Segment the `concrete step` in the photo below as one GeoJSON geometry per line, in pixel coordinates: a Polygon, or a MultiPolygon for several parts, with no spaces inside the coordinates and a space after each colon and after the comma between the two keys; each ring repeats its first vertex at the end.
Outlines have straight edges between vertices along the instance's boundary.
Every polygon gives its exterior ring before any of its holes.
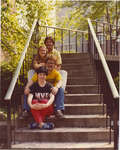
{"type": "Polygon", "coordinates": [[[12,148],[17,148],[15,149],[22,148],[27,149],[27,148],[31,149],[31,150],[36,148],[36,149],[38,148],[40,150],[114,150],[113,147],[113,143],[109,144],[108,142],[94,142],[96,143],[92,142],[69,142],[71,143],[67,142],[62,143],[58,142],[60,143],[52,142],[53,143],[49,142],[26,142],[22,143],[19,143],[12,145],[12,148]]]}
{"type": "Polygon", "coordinates": [[[34,119],[32,115],[31,113],[31,115],[25,118],[22,118],[22,119],[18,117],[16,120],[15,125],[16,123],[16,129],[21,128],[28,127],[29,124],[36,121],[34,119]]]}
{"type": "Polygon", "coordinates": [[[99,94],[65,94],[65,104],[68,104],[66,103],[71,104],[94,104],[95,102],[95,104],[99,103],[103,100],[103,96],[99,94]]]}
{"type": "MultiPolygon", "coordinates": [[[[71,127],[75,128],[75,127],[90,128],[97,128],[101,127],[105,128],[106,126],[106,116],[104,115],[105,116],[101,115],[65,115],[65,119],[63,120],[53,120],[53,121],[55,125],[55,127],[59,128],[62,127],[71,127]]],[[[108,121],[109,123],[109,118],[108,121]]]]}
{"type": "MultiPolygon", "coordinates": [[[[104,115],[91,115],[87,114],[89,115],[65,115],[65,118],[61,120],[55,119],[49,120],[49,119],[46,121],[51,122],[51,121],[54,122],[56,128],[57,127],[75,127],[73,128],[78,127],[84,127],[89,128],[87,127],[91,128],[104,127],[105,129],[106,125],[106,116],[104,115]]],[[[27,126],[32,122],[34,122],[34,120],[31,116],[31,119],[27,120],[17,120],[17,128],[29,127],[27,126]]],[[[109,118],[108,121],[109,123],[109,118]]]]}
{"type": "Polygon", "coordinates": [[[73,58],[75,57],[71,58],[67,57],[63,59],[62,58],[62,62],[63,66],[65,64],[71,64],[69,63],[76,64],[76,63],[83,64],[91,64],[91,61],[89,56],[80,58],[79,57],[77,58],[73,58]]]}
{"type": "Polygon", "coordinates": [[[85,64],[87,65],[76,63],[77,64],[69,63],[71,64],[66,64],[62,65],[62,69],[64,70],[68,70],[67,71],[72,69],[73,70],[79,70],[84,71],[84,69],[87,73],[88,70],[93,70],[93,66],[90,64],[85,64]]]}
{"type": "Polygon", "coordinates": [[[109,140],[109,129],[103,128],[56,128],[52,130],[43,130],[37,129],[31,130],[26,128],[22,129],[24,128],[16,130],[16,141],[23,142],[60,142],[94,142],[108,142],[109,140]]]}
{"type": "MultiPolygon", "coordinates": [[[[5,149],[6,148],[7,138],[7,121],[2,121],[2,119],[1,117],[0,124],[0,149],[5,149]]],[[[2,115],[1,116],[2,118],[2,115]]]]}
{"type": "Polygon", "coordinates": [[[82,59],[84,60],[76,59],[72,58],[74,59],[68,59],[70,58],[63,60],[62,63],[62,67],[65,65],[71,64],[74,65],[81,65],[79,66],[84,65],[82,66],[87,65],[92,65],[92,61],[91,63],[90,59],[82,59]]]}
{"type": "Polygon", "coordinates": [[[80,60],[84,59],[88,60],[86,59],[90,59],[90,57],[89,53],[71,53],[67,54],[69,53],[63,53],[65,54],[61,54],[63,60],[68,59],[74,59],[72,58],[76,59],[80,59],[80,60]]]}
{"type": "Polygon", "coordinates": [[[77,70],[67,69],[66,70],[68,73],[68,78],[74,78],[72,77],[77,78],[90,77],[95,77],[95,72],[93,70],[89,69],[87,71],[85,70],[80,70],[82,69],[77,70]]]}
{"type": "Polygon", "coordinates": [[[70,94],[97,94],[98,92],[98,86],[96,85],[68,85],[67,84],[66,89],[69,95],[70,94]]]}
{"type": "Polygon", "coordinates": [[[70,85],[81,85],[81,84],[83,85],[86,84],[84,85],[88,84],[95,85],[96,83],[96,78],[94,77],[82,77],[76,78],[72,77],[74,78],[68,78],[67,80],[67,84],[70,85]]]}
{"type": "MultiPolygon", "coordinates": [[[[87,115],[90,114],[88,115],[99,114],[103,114],[103,105],[101,104],[65,104],[65,115],[87,115]]],[[[106,112],[106,108],[104,106],[104,112],[106,112]]]]}

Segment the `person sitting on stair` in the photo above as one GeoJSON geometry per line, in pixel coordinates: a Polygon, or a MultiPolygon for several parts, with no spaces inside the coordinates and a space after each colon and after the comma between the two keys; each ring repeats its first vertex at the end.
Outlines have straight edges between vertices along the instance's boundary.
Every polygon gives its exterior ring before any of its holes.
{"type": "Polygon", "coordinates": [[[67,80],[67,71],[63,70],[61,70],[62,60],[60,52],[55,49],[54,47],[55,43],[54,39],[50,36],[49,36],[45,38],[44,43],[48,51],[47,52],[47,56],[54,56],[56,60],[56,66],[55,67],[58,72],[59,70],[60,75],[61,73],[62,79],[62,88],[64,89],[64,93],[67,93],[66,89],[65,91],[67,80]]]}
{"type": "MultiPolygon", "coordinates": [[[[53,56],[56,60],[56,65],[54,65],[56,70],[59,71],[60,75],[61,73],[62,79],[62,88],[64,89],[64,93],[66,93],[65,89],[67,81],[67,72],[64,70],[60,70],[62,62],[61,56],[59,52],[58,51],[54,49],[54,45],[55,43],[52,37],[46,37],[44,43],[46,47],[46,49],[42,46],[38,49],[38,53],[34,60],[33,61],[33,66],[34,70],[30,70],[28,73],[28,82],[30,81],[32,77],[35,72],[35,68],[36,70],[39,66],[44,65],[46,60],[47,56],[53,56]],[[47,48],[47,52],[46,50],[47,48]]],[[[28,116],[29,108],[26,102],[28,100],[26,100],[27,98],[25,93],[24,100],[24,108],[23,117],[26,116],[28,116]]],[[[27,89],[24,90],[27,91],[27,89]]],[[[24,92],[27,93],[29,92],[24,92]]]]}
{"type": "Polygon", "coordinates": [[[39,68],[41,66],[45,66],[45,65],[47,58],[47,51],[46,47],[42,46],[41,46],[38,48],[37,55],[35,55],[35,57],[33,59],[32,68],[34,69],[29,70],[28,73],[28,81],[30,81],[32,77],[35,72],[35,70],[39,68]]]}
{"type": "Polygon", "coordinates": [[[35,123],[31,123],[30,126],[31,129],[38,128],[43,129],[47,129],[49,130],[54,128],[54,124],[50,122],[44,123],[45,119],[45,117],[50,115],[53,114],[53,107],[54,95],[52,93],[52,85],[48,82],[46,82],[46,77],[48,72],[47,71],[46,67],[42,66],[43,67],[40,67],[36,70],[37,74],[37,82],[34,83],[30,88],[30,93],[28,95],[28,103],[31,109],[31,111],[35,121],[36,121],[35,123]]]}
{"type": "MultiPolygon", "coordinates": [[[[37,54],[33,59],[33,64],[32,62],[33,69],[29,70],[28,73],[28,82],[29,82],[34,74],[36,69],[37,69],[41,66],[45,66],[45,65],[47,58],[47,50],[44,46],[40,46],[38,49],[37,54]]],[[[24,95],[24,99],[23,112],[21,118],[28,117],[29,115],[30,109],[27,103],[27,94],[24,95]]],[[[30,93],[26,91],[28,90],[26,89],[25,89],[25,93],[30,93]]]]}
{"type": "MultiPolygon", "coordinates": [[[[55,103],[54,101],[55,110],[54,108],[55,113],[55,117],[59,119],[65,118],[64,117],[63,113],[64,111],[64,91],[62,87],[61,88],[62,83],[61,76],[59,72],[54,69],[56,64],[56,59],[52,56],[48,57],[48,58],[46,62],[46,66],[48,70],[48,74],[46,78],[46,80],[52,84],[53,85],[52,92],[54,96],[55,94],[55,103]]],[[[33,83],[37,81],[37,74],[35,73],[32,78],[27,84],[25,88],[25,93],[26,95],[29,94],[30,90],[29,88],[33,83]]]]}

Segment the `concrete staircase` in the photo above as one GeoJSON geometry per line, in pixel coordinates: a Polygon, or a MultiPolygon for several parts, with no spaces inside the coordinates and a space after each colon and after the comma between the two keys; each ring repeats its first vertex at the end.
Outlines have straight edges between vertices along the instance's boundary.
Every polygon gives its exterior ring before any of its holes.
{"type": "MultiPolygon", "coordinates": [[[[103,106],[100,102],[102,102],[102,96],[98,92],[98,85],[96,85],[96,79],[94,69],[92,63],[91,65],[89,54],[85,53],[84,54],[80,53],[81,54],[63,54],[62,56],[63,60],[63,64],[62,68],[68,71],[68,79],[66,91],[69,93],[65,95],[65,114],[66,118],[55,122],[56,129],[50,131],[44,130],[32,130],[28,129],[26,124],[23,121],[22,124],[19,120],[19,128],[15,131],[17,143],[12,145],[12,148],[29,148],[33,149],[38,148],[41,150],[113,150],[113,143],[109,145],[109,130],[106,126],[106,118],[103,114],[103,106]]],[[[106,112],[105,107],[104,112],[106,112]]]]}

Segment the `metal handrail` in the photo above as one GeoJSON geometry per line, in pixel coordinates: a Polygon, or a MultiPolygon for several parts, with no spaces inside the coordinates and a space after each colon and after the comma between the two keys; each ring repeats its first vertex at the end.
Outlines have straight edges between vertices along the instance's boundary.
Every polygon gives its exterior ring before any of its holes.
{"type": "Polygon", "coordinates": [[[91,32],[96,46],[97,48],[98,53],[100,58],[105,72],[109,85],[112,92],[113,97],[115,98],[119,98],[119,95],[117,89],[115,85],[111,74],[106,61],[103,53],[99,43],[96,35],[93,27],[90,19],[88,17],[88,22],[90,29],[91,32]]]}
{"type": "Polygon", "coordinates": [[[90,20],[93,22],[97,22],[98,23],[111,25],[116,27],[120,27],[120,25],[115,25],[107,22],[95,20],[90,20]]]}
{"type": "Polygon", "coordinates": [[[55,29],[66,30],[74,32],[87,33],[89,32],[87,31],[75,30],[66,28],[54,27],[56,26],[52,27],[54,26],[46,26],[48,25],[44,26],[46,25],[41,25],[39,24],[40,27],[52,28],[55,29]]]}
{"type": "MultiPolygon", "coordinates": [[[[34,29],[38,20],[39,19],[35,18],[34,22],[33,22],[31,30],[30,31],[30,35],[29,33],[28,39],[24,48],[24,50],[22,54],[19,62],[16,69],[13,77],[8,89],[6,94],[4,98],[4,100],[10,100],[14,89],[15,87],[15,85],[17,81],[18,75],[19,77],[20,70],[22,66],[25,56],[25,55],[27,51],[27,49],[29,45],[32,35],[34,31],[34,29]]],[[[37,12],[35,16],[36,18],[37,16],[37,12]]]]}

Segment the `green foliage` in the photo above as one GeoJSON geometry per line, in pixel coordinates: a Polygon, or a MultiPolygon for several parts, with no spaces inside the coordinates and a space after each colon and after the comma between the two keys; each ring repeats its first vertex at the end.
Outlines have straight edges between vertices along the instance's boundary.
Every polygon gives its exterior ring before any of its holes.
{"type": "Polygon", "coordinates": [[[6,8],[2,7],[1,20],[1,30],[2,30],[1,34],[1,38],[2,44],[1,42],[2,51],[7,55],[7,59],[4,59],[7,61],[2,62],[1,67],[2,65],[3,69],[10,70],[10,71],[14,70],[20,57],[20,55],[24,47],[26,37],[25,30],[22,28],[21,28],[19,24],[16,16],[19,14],[15,13],[11,14],[11,11],[9,7],[7,6],[6,8]]]}
{"type": "Polygon", "coordinates": [[[119,92],[120,79],[119,81],[120,77],[120,72],[118,72],[118,76],[115,77],[114,81],[116,86],[119,92]]]}
{"type": "Polygon", "coordinates": [[[70,10],[69,12],[68,10],[61,24],[61,19],[60,21],[58,17],[59,24],[60,23],[62,27],[67,25],[69,27],[82,30],[87,30],[88,23],[87,22],[87,18],[90,18],[92,20],[104,20],[106,22],[114,24],[116,22],[116,18],[118,21],[120,14],[120,3],[118,0],[117,5],[117,10],[118,14],[116,16],[116,2],[114,1],[105,1],[107,2],[99,1],[69,1],[59,2],[59,0],[57,2],[60,8],[69,8],[70,10]]]}
{"type": "Polygon", "coordinates": [[[0,110],[0,121],[5,121],[7,117],[7,115],[5,111],[4,110],[0,110]]]}
{"type": "MultiPolygon", "coordinates": [[[[35,15],[37,11],[38,13],[37,17],[41,25],[52,25],[53,21],[51,18],[50,12],[54,9],[54,2],[51,0],[45,1],[47,0],[16,0],[15,8],[10,8],[13,7],[9,5],[9,0],[2,0],[1,13],[1,42],[2,40],[1,45],[2,51],[5,57],[4,61],[2,61],[0,65],[1,69],[1,73],[2,95],[4,95],[8,87],[12,77],[13,73],[15,70],[17,66],[19,61],[30,32],[33,22],[36,16],[35,15]]],[[[23,79],[27,77],[27,72],[30,68],[32,60],[33,54],[37,53],[37,48],[39,45],[39,41],[43,40],[41,39],[42,33],[42,29],[39,28],[37,24],[28,48],[26,56],[24,63],[24,66],[22,66],[19,79],[18,80],[18,84],[21,85],[25,84],[25,80],[23,79]],[[23,75],[25,76],[23,78],[22,74],[23,75]]]]}
{"type": "MultiPolygon", "coordinates": [[[[35,18],[35,14],[37,10],[38,14],[38,19],[40,20],[41,24],[46,24],[51,25],[52,23],[52,19],[50,19],[49,15],[51,10],[53,10],[54,6],[52,1],[39,0],[33,1],[35,0],[28,1],[30,0],[16,0],[16,11],[12,12],[12,10],[10,6],[9,5],[8,1],[3,1],[2,4],[1,23],[1,31],[2,29],[1,36],[1,41],[2,41],[1,45],[3,53],[8,57],[1,65],[4,71],[5,69],[7,70],[14,71],[14,70],[16,67],[20,58],[22,52],[24,48],[30,30],[33,22],[35,18]]],[[[33,39],[33,41],[31,45],[31,47],[35,47],[36,44],[34,38],[36,36],[34,32],[33,39]]],[[[37,44],[38,46],[38,41],[37,44]]]]}

